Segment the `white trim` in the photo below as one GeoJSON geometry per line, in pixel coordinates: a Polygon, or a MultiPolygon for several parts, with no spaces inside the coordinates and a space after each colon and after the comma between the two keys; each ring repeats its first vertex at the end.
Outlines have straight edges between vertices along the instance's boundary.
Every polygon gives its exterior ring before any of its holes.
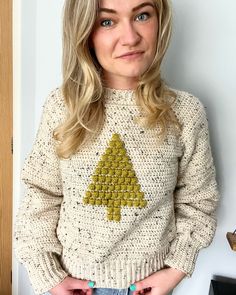
{"type": "MultiPolygon", "coordinates": [[[[21,93],[21,4],[21,0],[13,0],[13,140],[14,144],[13,163],[13,222],[14,227],[16,212],[20,202],[20,192],[21,188],[20,181],[21,157],[20,158],[21,152],[21,93]]],[[[18,288],[19,264],[14,255],[14,250],[12,256],[12,295],[18,295],[18,288]]]]}

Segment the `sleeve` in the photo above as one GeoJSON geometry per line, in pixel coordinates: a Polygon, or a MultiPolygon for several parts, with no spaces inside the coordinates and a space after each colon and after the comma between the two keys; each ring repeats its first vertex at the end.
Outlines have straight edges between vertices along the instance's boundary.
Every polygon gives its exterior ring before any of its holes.
{"type": "Polygon", "coordinates": [[[200,249],[209,246],[214,236],[216,228],[216,211],[219,195],[216,179],[216,175],[211,150],[209,136],[208,123],[204,107],[201,102],[197,100],[194,108],[194,113],[183,128],[181,139],[184,151],[182,156],[179,161],[179,168],[177,184],[174,193],[174,205],[177,236],[170,244],[170,250],[165,260],[165,265],[178,269],[186,273],[187,277],[191,277],[195,266],[197,256],[200,249]]]}
{"type": "Polygon", "coordinates": [[[36,294],[41,294],[51,289],[63,280],[68,275],[62,268],[59,262],[59,257],[62,251],[62,246],[57,237],[56,231],[59,215],[61,203],[63,199],[59,160],[55,152],[55,145],[53,137],[53,131],[56,126],[58,112],[55,107],[55,102],[57,98],[55,92],[51,92],[44,105],[40,123],[31,153],[29,154],[24,163],[21,175],[26,187],[26,193],[19,207],[14,227],[14,247],[15,255],[26,268],[31,282],[36,294]]]}

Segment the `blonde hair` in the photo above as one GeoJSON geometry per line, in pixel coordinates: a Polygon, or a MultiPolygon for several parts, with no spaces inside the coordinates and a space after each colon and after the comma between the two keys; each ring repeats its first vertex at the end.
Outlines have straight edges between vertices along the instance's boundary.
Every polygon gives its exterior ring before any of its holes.
{"type": "MultiPolygon", "coordinates": [[[[59,143],[57,146],[57,153],[60,158],[67,158],[78,151],[91,137],[99,132],[104,122],[104,113],[103,98],[104,90],[101,78],[99,74],[99,66],[95,57],[89,46],[89,39],[95,22],[97,17],[98,5],[98,0],[66,0],[64,6],[63,29],[63,79],[62,90],[66,105],[68,109],[68,116],[64,122],[54,130],[54,137],[59,143]]],[[[159,123],[161,139],[164,139],[167,133],[167,125],[170,123],[179,129],[180,125],[171,107],[176,98],[176,94],[167,87],[161,78],[160,71],[161,63],[167,49],[169,43],[171,32],[171,6],[169,0],[153,0],[156,7],[158,18],[158,27],[157,46],[155,58],[147,71],[143,74],[135,91],[136,100],[144,111],[145,115],[137,118],[137,123],[148,128],[155,128],[159,123]],[[172,97],[172,102],[167,101],[172,97]]]]}

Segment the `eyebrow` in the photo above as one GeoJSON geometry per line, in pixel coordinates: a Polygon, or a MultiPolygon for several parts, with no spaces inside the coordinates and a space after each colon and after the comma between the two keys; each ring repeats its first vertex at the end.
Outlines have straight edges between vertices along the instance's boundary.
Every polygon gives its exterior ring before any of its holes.
{"type": "MultiPolygon", "coordinates": [[[[141,8],[148,6],[150,6],[154,8],[154,4],[150,2],[144,2],[137,6],[132,9],[132,12],[134,12],[140,9],[141,8]]],[[[99,8],[99,12],[106,12],[115,14],[118,12],[112,9],[106,8],[101,8],[103,7],[99,8]]]]}

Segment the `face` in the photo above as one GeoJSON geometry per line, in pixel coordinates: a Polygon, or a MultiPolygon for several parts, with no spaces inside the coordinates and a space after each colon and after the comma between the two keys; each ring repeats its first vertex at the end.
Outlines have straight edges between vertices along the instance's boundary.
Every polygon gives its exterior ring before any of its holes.
{"type": "Polygon", "coordinates": [[[128,89],[135,88],[140,77],[148,68],[152,62],[156,52],[156,48],[158,24],[156,9],[152,0],[100,0],[99,7],[98,17],[95,24],[94,29],[91,35],[91,42],[97,58],[103,70],[103,77],[107,86],[112,88],[123,89],[128,89]]]}

